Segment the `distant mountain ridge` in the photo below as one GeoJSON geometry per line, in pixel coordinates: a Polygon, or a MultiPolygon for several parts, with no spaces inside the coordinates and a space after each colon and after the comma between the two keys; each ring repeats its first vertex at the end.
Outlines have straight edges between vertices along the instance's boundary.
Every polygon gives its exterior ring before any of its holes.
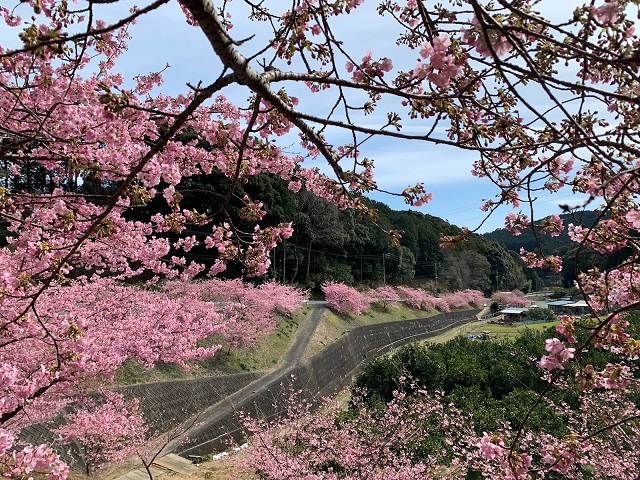
{"type": "Polygon", "coordinates": [[[560,235],[556,237],[541,234],[537,231],[537,240],[531,228],[524,231],[521,235],[517,236],[503,228],[495,230],[491,232],[483,234],[485,238],[500,243],[509,250],[518,253],[521,247],[528,251],[536,251],[540,245],[545,253],[556,255],[563,255],[576,244],[568,237],[568,225],[572,223],[588,227],[592,226],[595,222],[601,212],[590,210],[585,210],[577,212],[562,214],[560,216],[563,221],[564,229],[560,235]]]}
{"type": "Polygon", "coordinates": [[[530,228],[524,231],[521,235],[517,236],[505,229],[498,229],[492,232],[483,234],[484,238],[500,243],[510,251],[517,253],[523,248],[528,251],[538,251],[540,246],[546,255],[556,255],[561,257],[563,261],[563,268],[560,275],[550,275],[540,269],[535,269],[540,277],[545,278],[547,283],[550,278],[561,282],[564,287],[573,287],[576,279],[576,272],[583,272],[595,267],[602,270],[611,268],[618,265],[626,259],[631,251],[627,247],[608,255],[601,255],[589,249],[585,249],[578,255],[579,244],[570,239],[568,233],[568,225],[572,223],[586,227],[590,227],[597,221],[600,211],[580,211],[560,215],[563,221],[564,228],[561,234],[555,237],[538,233],[537,238],[530,228]]]}

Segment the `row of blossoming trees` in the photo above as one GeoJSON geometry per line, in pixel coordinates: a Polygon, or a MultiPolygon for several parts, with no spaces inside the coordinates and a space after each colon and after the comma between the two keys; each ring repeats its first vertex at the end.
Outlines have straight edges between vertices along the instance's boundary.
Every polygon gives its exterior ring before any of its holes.
{"type": "MultiPolygon", "coordinates": [[[[369,0],[301,0],[284,7],[280,1],[149,0],[127,12],[107,1],[18,0],[0,6],[3,25],[0,52],[0,160],[4,171],[0,191],[0,220],[8,235],[0,250],[0,451],[5,475],[19,477],[46,470],[55,478],[67,475],[62,463],[46,448],[16,447],[13,440],[22,425],[47,415],[74,395],[101,384],[124,356],[140,355],[143,362],[161,358],[180,363],[215,351],[197,348],[197,339],[219,330],[226,321],[224,312],[199,312],[197,303],[165,294],[158,300],[145,289],[132,290],[118,282],[141,278],[189,279],[199,273],[215,276],[237,261],[246,275],[262,275],[269,267],[271,249],[292,234],[292,224],[265,225],[261,199],[235,196],[235,186],[262,172],[282,178],[293,191],[305,188],[343,208],[353,207],[370,219],[376,216],[358,198],[364,193],[387,189],[374,178],[374,160],[365,155],[368,140],[377,137],[462,149],[473,157],[472,173],[496,189],[484,196],[481,208],[488,216],[507,206],[506,226],[516,233],[530,227],[538,235],[557,235],[565,226],[558,217],[537,221],[533,202],[542,195],[568,188],[602,212],[593,226],[569,225],[568,230],[576,245],[576,262],[593,250],[606,255],[629,247],[628,260],[609,271],[590,270],[577,277],[595,315],[585,319],[563,318],[556,341],[549,343],[542,367],[551,386],[562,382],[570,363],[576,367],[571,383],[586,406],[606,389],[611,405],[623,405],[635,381],[633,374],[640,344],[630,333],[626,312],[640,304],[637,278],[640,273],[638,184],[640,77],[637,55],[640,45],[632,14],[639,0],[575,1],[566,12],[544,11],[545,4],[532,0],[389,1],[378,5],[369,0]],[[181,91],[170,96],[161,84],[173,74],[164,57],[147,71],[132,73],[120,63],[137,27],[172,37],[172,45],[189,45],[189,52],[198,50],[195,41],[181,41],[182,30],[158,22],[180,15],[201,34],[203,52],[196,62],[206,71],[191,74],[181,91]],[[191,177],[216,171],[229,178],[228,189],[207,193],[220,197],[221,208],[202,212],[180,206],[191,177]],[[381,23],[376,28],[396,37],[387,43],[349,37],[359,32],[343,25],[370,25],[373,17],[381,23]],[[619,356],[608,365],[590,364],[582,353],[596,346],[619,356]],[[166,201],[166,210],[146,220],[135,213],[155,198],[166,201]],[[196,244],[212,252],[208,271],[190,253],[196,244]],[[86,181],[114,188],[80,196],[76,187],[86,181]],[[35,164],[44,181],[38,191],[24,186],[35,164]],[[303,161],[321,158],[328,165],[329,177],[303,161]],[[297,142],[298,154],[290,155],[279,146],[285,144],[297,142]],[[235,104],[222,94],[240,90],[242,100],[235,104]],[[193,223],[208,230],[198,237],[188,230],[193,223]],[[249,33],[232,35],[243,25],[249,33]],[[364,52],[364,43],[379,51],[364,52]],[[122,319],[132,317],[134,329],[122,319]]],[[[613,428],[636,442],[635,431],[625,429],[638,418],[630,408],[628,416],[605,418],[585,432],[578,416],[564,439],[524,434],[529,414],[511,436],[488,435],[480,449],[483,461],[499,463],[492,478],[524,478],[560,468],[570,474],[584,455],[583,442],[613,428]],[[540,463],[527,451],[534,444],[545,444],[556,463],[540,463]]],[[[521,253],[530,266],[560,270],[562,262],[539,251],[521,253]]],[[[397,193],[413,206],[431,200],[421,183],[397,193]]],[[[607,449],[602,458],[611,465],[624,463],[626,450],[607,449]]],[[[367,478],[393,474],[395,465],[378,464],[367,478]]],[[[452,432],[449,441],[475,455],[479,447],[462,444],[452,432]]],[[[394,458],[389,443],[380,445],[379,457],[394,458]]],[[[549,401],[544,389],[529,409],[549,401]]],[[[446,247],[462,238],[442,238],[446,247]]],[[[353,451],[354,461],[364,461],[362,452],[353,451]]],[[[409,454],[401,462],[413,469],[409,454]]],[[[394,244],[400,232],[388,232],[394,244]]]]}
{"type": "Polygon", "coordinates": [[[401,286],[396,287],[384,286],[363,293],[342,283],[332,282],[325,282],[321,287],[329,307],[340,313],[360,315],[373,303],[380,303],[385,307],[390,303],[404,302],[411,307],[428,312],[440,311],[445,312],[455,309],[483,306],[485,301],[482,292],[474,290],[466,290],[435,297],[425,290],[420,288],[412,288],[401,286]]]}
{"type": "Polygon", "coordinates": [[[501,305],[515,307],[527,307],[532,303],[526,297],[525,299],[523,292],[516,290],[509,292],[493,292],[491,299],[501,305]]]}
{"type": "MultiPolygon", "coordinates": [[[[140,334],[148,338],[147,352],[137,352],[113,362],[115,367],[128,359],[143,360],[150,369],[158,360],[171,361],[172,356],[162,352],[153,342],[169,342],[176,334],[176,329],[191,325],[197,327],[196,319],[215,326],[209,333],[232,348],[237,346],[250,347],[275,328],[278,314],[288,315],[301,306],[306,298],[306,292],[298,288],[270,282],[256,286],[237,280],[211,279],[197,282],[171,281],[163,283],[160,291],[150,291],[146,301],[154,304],[154,311],[146,310],[141,313],[154,315],[157,330],[163,334],[160,338],[147,331],[139,330],[140,334]],[[181,319],[181,313],[168,309],[162,298],[180,299],[180,309],[186,309],[187,303],[197,314],[185,322],[175,322],[171,319],[181,319]]],[[[139,456],[143,462],[160,452],[167,442],[188,434],[189,424],[179,425],[167,432],[158,431],[144,418],[137,399],[126,399],[120,394],[105,389],[101,397],[75,396],[74,412],[68,416],[64,425],[54,429],[64,443],[76,442],[87,474],[93,473],[107,466],[120,463],[132,456],[139,456]]],[[[405,302],[415,308],[430,312],[481,306],[484,300],[481,292],[470,290],[434,297],[424,290],[404,287],[381,287],[363,294],[344,284],[329,282],[322,286],[329,307],[341,313],[360,315],[372,302],[405,302]]],[[[177,363],[186,369],[197,368],[197,363],[191,361],[206,358],[222,346],[218,344],[209,349],[197,348],[197,352],[177,363]]],[[[141,323],[124,312],[136,307],[135,303],[122,301],[117,314],[132,329],[138,329],[141,323]]],[[[136,299],[136,287],[124,287],[111,293],[122,299],[136,299]]],[[[123,325],[114,322],[110,327],[121,335],[134,336],[123,331],[123,325]]],[[[195,347],[187,343],[173,345],[185,352],[193,351],[195,347]]],[[[104,301],[111,301],[111,296],[102,291],[104,301]]],[[[193,338],[202,338],[204,332],[198,332],[193,338]]],[[[113,376],[116,370],[101,372],[113,376]]],[[[123,348],[133,348],[130,344],[123,348]]]]}
{"type": "MultiPolygon", "coordinates": [[[[11,432],[31,423],[46,420],[71,401],[77,411],[69,417],[67,425],[59,431],[64,441],[83,444],[82,456],[87,472],[144,451],[150,435],[158,435],[151,423],[146,425],[136,401],[125,400],[120,394],[106,391],[97,404],[94,393],[112,385],[118,367],[128,360],[133,360],[150,369],[159,361],[175,363],[186,369],[197,368],[197,361],[213,356],[225,343],[229,348],[253,346],[258,339],[270,333],[276,326],[276,314],[290,315],[307,296],[301,289],[271,282],[256,286],[237,280],[210,279],[196,282],[170,281],[152,289],[123,285],[108,279],[95,279],[86,285],[74,281],[48,290],[39,298],[39,318],[57,339],[56,350],[44,349],[40,338],[26,335],[13,345],[5,345],[5,351],[16,362],[12,369],[5,367],[2,372],[3,406],[10,430],[3,431],[5,453],[12,473],[39,471],[52,462],[51,476],[65,475],[66,468],[49,449],[44,447],[15,456],[9,449],[13,440],[11,432]],[[219,340],[208,347],[201,346],[200,341],[209,337],[219,340]],[[58,357],[69,360],[69,364],[54,370],[58,357]],[[92,387],[92,393],[82,387],[88,382],[92,387]],[[31,372],[26,381],[22,372],[31,372]],[[52,365],[49,371],[40,365],[52,365]]],[[[25,320],[18,327],[34,329],[25,320]]]]}

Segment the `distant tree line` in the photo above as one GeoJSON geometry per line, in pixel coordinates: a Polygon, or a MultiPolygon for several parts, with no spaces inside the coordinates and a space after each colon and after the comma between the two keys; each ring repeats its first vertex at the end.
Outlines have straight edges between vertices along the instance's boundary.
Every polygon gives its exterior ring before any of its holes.
{"type": "Polygon", "coordinates": [[[284,282],[297,282],[312,288],[328,280],[373,286],[388,283],[393,284],[430,283],[434,291],[451,291],[469,289],[485,291],[520,289],[526,291],[539,288],[541,284],[539,277],[525,268],[519,257],[497,243],[473,234],[466,243],[449,250],[440,249],[440,236],[460,234],[460,229],[439,218],[414,211],[394,211],[382,203],[370,201],[371,207],[377,210],[376,224],[357,217],[353,211],[344,211],[306,192],[299,192],[291,202],[296,206],[293,238],[276,248],[272,273],[284,282]],[[385,230],[399,230],[403,232],[398,248],[391,248],[385,230]]]}
{"type": "MultiPolygon", "coordinates": [[[[520,258],[497,242],[488,240],[478,235],[471,235],[466,243],[449,250],[440,249],[440,236],[445,235],[458,235],[461,229],[439,218],[414,211],[394,211],[384,204],[372,200],[367,203],[378,212],[375,224],[351,210],[341,210],[334,205],[304,190],[296,192],[287,189],[283,182],[269,175],[260,175],[238,187],[238,196],[261,197],[267,213],[261,222],[265,225],[274,225],[293,217],[294,235],[274,249],[269,277],[285,283],[296,283],[308,288],[318,288],[324,281],[334,281],[354,285],[408,284],[430,282],[435,291],[448,291],[473,289],[487,292],[518,289],[528,291],[541,288],[542,283],[539,277],[524,266],[520,258]],[[397,248],[392,248],[385,230],[403,230],[402,238],[397,248]]],[[[207,213],[215,211],[215,197],[206,193],[216,189],[215,183],[219,179],[201,178],[200,184],[184,191],[183,206],[207,213]]],[[[237,275],[241,272],[230,270],[229,275],[237,275]]]]}
{"type": "MultiPolygon", "coordinates": [[[[354,285],[376,286],[386,284],[430,283],[433,291],[449,291],[472,289],[487,292],[518,289],[528,291],[540,288],[542,284],[538,275],[525,268],[518,256],[496,241],[472,234],[467,242],[452,249],[443,250],[439,247],[441,235],[458,235],[461,229],[439,218],[414,211],[395,211],[380,202],[368,201],[371,208],[377,210],[375,224],[351,210],[343,210],[303,189],[298,192],[290,191],[284,182],[272,175],[264,174],[253,176],[248,182],[238,185],[230,202],[217,192],[227,192],[232,181],[218,172],[184,179],[177,191],[182,197],[181,208],[196,211],[209,217],[231,216],[239,219],[233,227],[248,240],[252,233],[249,223],[241,221],[242,197],[260,198],[267,213],[259,223],[268,227],[293,218],[294,236],[274,249],[271,259],[272,267],[263,280],[275,280],[317,289],[324,281],[334,281],[354,285]],[[384,231],[399,230],[403,232],[399,246],[393,249],[384,231]]],[[[22,166],[19,174],[12,174],[10,162],[5,161],[0,170],[0,183],[10,191],[49,192],[62,182],[99,203],[101,198],[108,199],[119,185],[108,181],[98,181],[86,172],[80,177],[74,173],[73,165],[52,173],[34,161],[31,169],[22,166]]],[[[141,201],[126,214],[135,220],[148,220],[156,213],[169,214],[166,200],[157,197],[141,201]]],[[[211,251],[200,244],[184,255],[187,259],[210,264],[215,260],[211,251]]],[[[204,227],[191,225],[180,235],[193,235],[201,240],[210,232],[204,227]]],[[[231,264],[222,277],[235,278],[242,276],[241,268],[231,264]]],[[[6,226],[0,225],[0,241],[5,244],[7,235],[6,226]]],[[[168,232],[167,236],[179,238],[178,233],[168,232]]]]}
{"type": "MultiPolygon", "coordinates": [[[[483,235],[485,239],[497,242],[516,254],[523,248],[527,251],[534,252],[541,248],[546,254],[561,256],[564,267],[560,273],[551,275],[540,269],[536,269],[536,273],[543,278],[548,286],[561,286],[567,288],[572,288],[579,272],[585,272],[590,269],[597,268],[602,271],[607,270],[620,264],[630,256],[631,249],[627,247],[613,253],[604,255],[596,252],[592,249],[587,249],[571,239],[566,228],[558,236],[540,235],[535,235],[531,228],[526,228],[521,235],[517,236],[505,229],[499,229],[483,235]],[[581,255],[577,254],[582,247],[581,255]]],[[[573,224],[588,228],[597,222],[601,215],[599,211],[580,210],[575,212],[559,215],[565,225],[573,224]]]]}

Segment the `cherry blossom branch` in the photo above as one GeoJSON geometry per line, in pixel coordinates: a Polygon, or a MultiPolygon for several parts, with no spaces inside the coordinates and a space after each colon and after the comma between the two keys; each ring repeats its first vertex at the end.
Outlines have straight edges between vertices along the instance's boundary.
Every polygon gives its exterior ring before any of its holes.
{"type": "MultiPolygon", "coordinates": [[[[95,36],[111,32],[120,28],[128,25],[135,21],[140,16],[150,12],[169,2],[171,0],[156,0],[146,7],[136,10],[135,12],[115,23],[105,27],[91,30],[91,36],[95,36]]],[[[9,50],[4,53],[0,53],[0,58],[8,58],[17,54],[36,51],[44,47],[49,47],[52,45],[59,45],[63,43],[74,42],[77,40],[83,40],[87,38],[87,32],[55,39],[41,41],[19,49],[9,50]]],[[[91,1],[94,3],[107,3],[94,0],[91,1]]]]}

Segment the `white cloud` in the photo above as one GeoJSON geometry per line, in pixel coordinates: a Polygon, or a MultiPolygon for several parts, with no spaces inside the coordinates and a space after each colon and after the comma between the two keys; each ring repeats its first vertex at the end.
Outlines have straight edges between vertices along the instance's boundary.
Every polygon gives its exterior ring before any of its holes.
{"type": "Polygon", "coordinates": [[[448,152],[428,147],[423,149],[407,150],[406,149],[380,152],[370,154],[375,162],[376,177],[379,183],[396,188],[403,188],[411,184],[422,182],[427,186],[465,183],[473,180],[471,169],[473,160],[467,152],[460,151],[448,152]]]}
{"type": "MultiPolygon", "coordinates": [[[[418,182],[424,182],[428,191],[435,191],[434,202],[422,211],[448,217],[452,223],[464,224],[466,219],[478,220],[483,216],[478,208],[483,198],[490,198],[498,191],[489,181],[475,179],[470,173],[473,161],[478,158],[478,153],[416,141],[411,142],[389,138],[377,138],[365,143],[361,149],[362,155],[374,159],[376,167],[375,174],[380,187],[387,190],[399,191],[418,182]]],[[[187,83],[210,82],[220,74],[220,64],[200,29],[186,26],[183,15],[176,3],[172,2],[143,18],[130,31],[133,36],[130,49],[118,63],[118,68],[127,76],[162,69],[168,60],[172,67],[165,74],[166,84],[160,89],[169,95],[185,92],[187,83]]],[[[357,8],[353,15],[333,18],[336,35],[357,61],[367,51],[372,51],[375,57],[392,56],[395,68],[411,68],[418,56],[416,52],[396,45],[397,30],[391,18],[381,19],[375,10],[376,2],[357,8]]],[[[313,95],[303,86],[288,83],[284,86],[294,95],[300,96],[300,110],[326,118],[335,101],[337,89],[313,95]]],[[[244,43],[239,49],[248,57],[264,45],[265,31],[258,23],[249,21],[241,13],[230,19],[235,26],[230,33],[236,39],[244,39],[254,34],[255,38],[244,43]]],[[[365,116],[356,110],[350,113],[357,123],[368,128],[377,129],[386,123],[386,111],[398,110],[393,102],[382,101],[375,113],[365,116]]],[[[536,6],[553,20],[570,18],[575,4],[553,0],[542,0],[536,6]]],[[[402,133],[424,136],[430,126],[429,121],[413,121],[404,117],[402,133]]],[[[348,131],[329,127],[326,131],[330,143],[334,145],[349,143],[353,140],[348,131]]],[[[244,104],[250,93],[243,87],[233,87],[222,92],[232,101],[244,104]]],[[[533,87],[525,92],[533,94],[528,98],[539,110],[545,110],[548,100],[533,87]]],[[[540,208],[558,213],[560,203],[568,203],[567,197],[554,200],[540,199],[540,208]]],[[[293,153],[300,152],[297,133],[278,139],[278,145],[289,146],[293,153]]],[[[353,106],[362,105],[368,98],[363,92],[355,92],[349,99],[353,106]]],[[[307,166],[322,166],[324,171],[329,170],[325,161],[308,162],[307,166]]],[[[116,10],[105,6],[104,12],[126,12],[126,5],[116,10]]],[[[274,52],[268,49],[258,59],[270,59],[274,52]]],[[[444,126],[436,129],[434,133],[445,138],[444,126]]],[[[340,69],[346,60],[342,55],[336,62],[340,69]]],[[[233,2],[233,9],[244,4],[233,2]]],[[[523,116],[530,117],[530,113],[523,109],[523,116]]],[[[572,202],[579,203],[583,200],[572,198],[572,202]]],[[[126,0],[127,6],[134,0],[126,0]]],[[[279,68],[288,68],[284,63],[279,68]]]]}

